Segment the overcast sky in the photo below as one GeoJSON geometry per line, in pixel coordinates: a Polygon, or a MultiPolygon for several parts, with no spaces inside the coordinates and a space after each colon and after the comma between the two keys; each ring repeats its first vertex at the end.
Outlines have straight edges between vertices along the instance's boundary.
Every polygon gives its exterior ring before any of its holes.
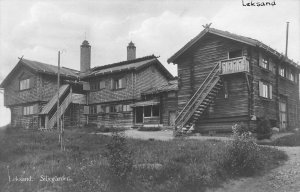
{"type": "MultiPolygon", "coordinates": [[[[172,64],[167,64],[166,60],[190,40],[203,30],[202,25],[212,22],[212,27],[251,37],[261,41],[281,52],[285,52],[285,38],[286,22],[290,21],[288,56],[295,61],[300,61],[300,0],[275,0],[276,5],[272,7],[242,7],[242,0],[236,0],[224,1],[220,0],[174,1],[153,0],[149,1],[143,0],[136,1],[88,0],[24,0],[20,1],[8,0],[0,0],[0,82],[18,62],[18,58],[24,54],[24,58],[52,64],[57,64],[57,50],[65,50],[61,59],[62,66],[79,69],[79,48],[86,35],[87,39],[92,47],[92,67],[126,60],[126,47],[131,40],[136,44],[138,57],[155,54],[164,65],[173,75],[177,75],[177,67],[172,64]]],[[[1,120],[0,125],[9,122],[9,112],[3,108],[3,95],[0,93],[0,112],[1,120]]],[[[251,0],[244,0],[245,4],[251,0]]],[[[266,2],[266,0],[261,0],[258,2],[266,2]]]]}

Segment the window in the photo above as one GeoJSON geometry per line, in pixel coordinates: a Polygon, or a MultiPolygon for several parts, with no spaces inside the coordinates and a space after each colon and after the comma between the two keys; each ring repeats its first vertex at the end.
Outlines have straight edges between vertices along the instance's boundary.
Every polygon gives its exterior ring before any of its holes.
{"type": "Polygon", "coordinates": [[[279,72],[280,76],[285,77],[286,71],[285,73],[285,68],[282,66],[280,66],[279,72]]]}
{"type": "Polygon", "coordinates": [[[26,80],[21,80],[20,83],[20,90],[23,90],[31,88],[30,87],[30,79],[24,79],[26,80]]]}
{"type": "Polygon", "coordinates": [[[131,111],[132,110],[130,106],[131,105],[123,105],[123,111],[127,112],[125,111],[131,111]]]}
{"type": "Polygon", "coordinates": [[[272,99],[272,85],[268,83],[260,81],[259,82],[259,96],[270,99],[272,99]]]}
{"type": "Polygon", "coordinates": [[[92,82],[91,81],[90,86],[91,91],[96,91],[98,88],[98,83],[96,82],[92,82]]]}
{"type": "Polygon", "coordinates": [[[269,59],[266,57],[264,56],[263,55],[259,64],[262,68],[269,69],[269,59]]]}
{"type": "Polygon", "coordinates": [[[240,48],[239,50],[231,51],[230,51],[228,55],[229,59],[232,58],[242,57],[242,51],[240,48]]]}
{"type": "Polygon", "coordinates": [[[113,79],[112,82],[112,89],[119,89],[127,87],[126,86],[126,78],[116,78],[118,79],[113,79]]]}
{"type": "Polygon", "coordinates": [[[23,107],[23,115],[29,115],[34,114],[34,105],[29,106],[23,107]]]}
{"type": "Polygon", "coordinates": [[[112,113],[116,112],[116,106],[112,105],[114,106],[110,106],[110,112],[112,113]]]}
{"type": "Polygon", "coordinates": [[[116,108],[116,112],[122,112],[122,105],[116,105],[115,108],[116,108]]]}
{"type": "Polygon", "coordinates": [[[106,106],[105,108],[105,112],[108,113],[110,112],[110,106],[106,106]]]}
{"type": "Polygon", "coordinates": [[[292,81],[295,81],[295,76],[294,72],[290,71],[289,79],[292,81]]]}
{"type": "Polygon", "coordinates": [[[97,113],[104,113],[105,111],[105,106],[99,105],[97,105],[97,113]]]}
{"type": "Polygon", "coordinates": [[[100,81],[99,85],[99,89],[104,89],[105,87],[105,81],[101,80],[103,81],[100,81]]]}
{"type": "Polygon", "coordinates": [[[144,117],[151,117],[151,110],[152,106],[145,106],[144,109],[144,117]]]}
{"type": "Polygon", "coordinates": [[[90,109],[90,114],[97,114],[97,105],[91,105],[89,109],[90,109]]]}
{"type": "Polygon", "coordinates": [[[153,107],[152,105],[152,116],[159,116],[159,106],[158,105],[154,105],[153,107]]]}

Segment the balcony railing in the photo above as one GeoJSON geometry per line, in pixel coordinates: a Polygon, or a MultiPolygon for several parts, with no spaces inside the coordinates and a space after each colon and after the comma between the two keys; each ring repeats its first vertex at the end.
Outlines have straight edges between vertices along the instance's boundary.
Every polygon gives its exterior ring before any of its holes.
{"type": "Polygon", "coordinates": [[[249,72],[249,62],[245,56],[242,57],[234,58],[233,58],[221,61],[220,63],[221,67],[221,74],[228,74],[242,72],[249,72]]]}

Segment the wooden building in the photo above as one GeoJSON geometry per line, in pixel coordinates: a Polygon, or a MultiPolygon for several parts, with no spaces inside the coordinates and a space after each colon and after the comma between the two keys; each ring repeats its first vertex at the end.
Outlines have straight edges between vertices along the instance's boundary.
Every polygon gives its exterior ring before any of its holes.
{"type": "Polygon", "coordinates": [[[195,125],[196,129],[201,132],[214,131],[229,131],[234,123],[243,122],[251,128],[255,130],[259,121],[263,118],[269,119],[272,126],[280,127],[281,130],[292,129],[300,126],[299,117],[300,112],[299,103],[299,77],[300,67],[294,62],[270,47],[254,39],[207,27],[198,35],[190,41],[176,53],[168,59],[168,63],[178,64],[178,107],[179,113],[176,119],[176,125],[178,129],[195,125]]]}
{"type": "MultiPolygon", "coordinates": [[[[82,126],[89,123],[94,123],[99,127],[103,126],[108,127],[114,126],[131,127],[143,124],[169,124],[169,116],[165,114],[165,107],[169,112],[168,102],[155,96],[155,100],[143,97],[144,91],[155,90],[169,85],[171,80],[173,88],[162,90],[157,95],[174,91],[174,78],[165,67],[161,64],[156,56],[148,56],[140,58],[136,58],[136,47],[131,41],[127,48],[127,60],[122,62],[91,68],[91,47],[85,39],[80,48],[80,71],[69,69],[64,67],[60,69],[61,79],[58,90],[57,76],[58,70],[56,66],[46,64],[21,58],[16,66],[4,80],[0,86],[4,91],[5,106],[11,109],[11,124],[15,126],[29,128],[54,128],[60,118],[64,126],[82,126]],[[59,107],[57,107],[57,101],[59,97],[59,107]],[[141,111],[140,105],[144,105],[141,111]],[[140,121],[141,115],[144,119],[140,121]]],[[[170,111],[176,110],[176,105],[171,104],[174,109],[170,111]]],[[[172,112],[169,114],[174,118],[172,112]]],[[[176,100],[176,96],[171,99],[176,100]]]]}

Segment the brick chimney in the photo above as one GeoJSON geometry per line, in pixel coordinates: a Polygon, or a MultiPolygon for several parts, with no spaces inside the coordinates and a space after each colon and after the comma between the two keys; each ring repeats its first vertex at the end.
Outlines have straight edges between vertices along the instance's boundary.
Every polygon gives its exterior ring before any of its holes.
{"type": "Polygon", "coordinates": [[[136,48],[133,42],[132,41],[128,44],[127,49],[127,60],[131,60],[136,59],[136,48]]]}
{"type": "Polygon", "coordinates": [[[81,47],[80,52],[80,71],[81,73],[89,71],[91,66],[91,46],[90,46],[88,41],[86,40],[84,40],[81,46],[79,47],[81,47]]]}

